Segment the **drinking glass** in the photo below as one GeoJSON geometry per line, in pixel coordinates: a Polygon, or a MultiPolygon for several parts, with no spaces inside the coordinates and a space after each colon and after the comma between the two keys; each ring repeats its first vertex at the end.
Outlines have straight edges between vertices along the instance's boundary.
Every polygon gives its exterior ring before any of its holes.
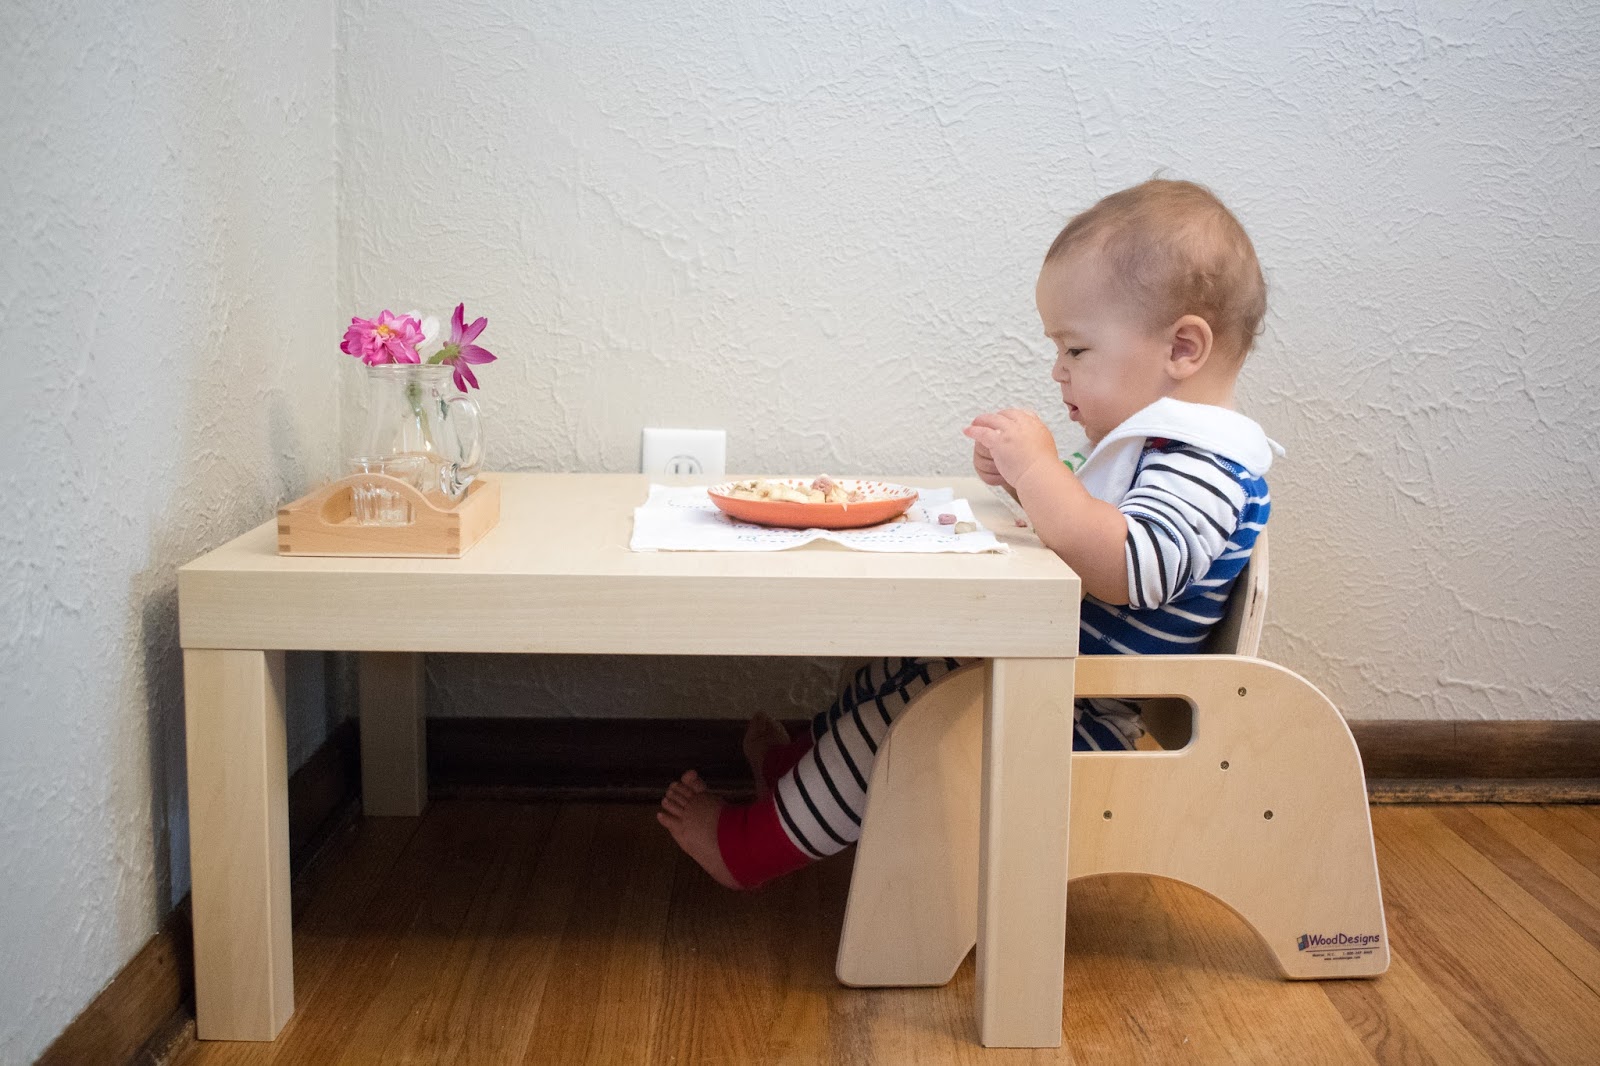
{"type": "MultiPolygon", "coordinates": [[[[358,525],[405,526],[413,522],[413,508],[411,499],[390,484],[376,479],[369,481],[363,479],[354,481],[352,489],[352,517],[358,525]]],[[[346,473],[383,475],[397,479],[423,492],[423,477],[429,466],[424,456],[417,455],[358,456],[347,460],[346,473]]]]}

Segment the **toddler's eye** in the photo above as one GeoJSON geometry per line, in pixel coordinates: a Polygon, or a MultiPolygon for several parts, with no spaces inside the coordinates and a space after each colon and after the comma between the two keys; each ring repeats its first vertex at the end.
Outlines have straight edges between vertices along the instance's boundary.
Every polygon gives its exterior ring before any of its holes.
{"type": "Polygon", "coordinates": [[[1084,348],[1065,348],[1065,353],[1068,357],[1075,358],[1080,356],[1087,350],[1084,348]]]}

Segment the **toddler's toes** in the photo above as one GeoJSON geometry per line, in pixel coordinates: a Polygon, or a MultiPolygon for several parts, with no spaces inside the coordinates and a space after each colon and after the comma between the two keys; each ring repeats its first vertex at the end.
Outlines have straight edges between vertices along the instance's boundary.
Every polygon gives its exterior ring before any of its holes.
{"type": "Polygon", "coordinates": [[[718,840],[718,826],[724,803],[715,796],[703,790],[695,793],[676,814],[666,811],[658,813],[658,820],[671,834],[678,845],[719,883],[733,890],[740,887],[733,878],[721,856],[718,840]]]}
{"type": "Polygon", "coordinates": [[[758,711],[750,719],[747,726],[743,744],[747,757],[759,759],[771,745],[786,743],[789,739],[788,733],[779,722],[764,711],[758,711]]]}
{"type": "Polygon", "coordinates": [[[663,797],[661,806],[665,811],[676,816],[681,816],[685,808],[697,794],[679,782],[673,782],[669,787],[663,797]]]}
{"type": "Polygon", "coordinates": [[[769,753],[776,747],[787,744],[790,738],[782,725],[765,712],[758,711],[749,720],[741,746],[746,762],[750,769],[757,797],[763,797],[770,789],[770,783],[765,770],[769,753]]]}
{"type": "Polygon", "coordinates": [[[695,770],[689,770],[677,781],[672,782],[664,794],[661,805],[664,811],[676,818],[682,818],[687,807],[697,799],[707,795],[707,786],[695,770]]]}

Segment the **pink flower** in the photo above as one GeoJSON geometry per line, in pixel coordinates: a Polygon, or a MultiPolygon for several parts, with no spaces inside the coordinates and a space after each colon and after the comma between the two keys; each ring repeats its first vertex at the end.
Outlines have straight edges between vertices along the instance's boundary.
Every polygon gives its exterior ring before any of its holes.
{"type": "Polygon", "coordinates": [[[424,338],[421,324],[412,316],[397,316],[388,310],[383,310],[375,321],[353,318],[340,345],[341,350],[360,359],[368,365],[375,366],[390,363],[421,363],[416,347],[424,338]]]}
{"type": "Polygon", "coordinates": [[[469,325],[464,324],[464,304],[459,304],[452,315],[450,339],[429,362],[453,365],[455,383],[461,391],[479,387],[477,380],[470,368],[470,364],[481,364],[494,361],[496,357],[490,352],[474,343],[487,325],[486,317],[479,317],[469,325]]]}

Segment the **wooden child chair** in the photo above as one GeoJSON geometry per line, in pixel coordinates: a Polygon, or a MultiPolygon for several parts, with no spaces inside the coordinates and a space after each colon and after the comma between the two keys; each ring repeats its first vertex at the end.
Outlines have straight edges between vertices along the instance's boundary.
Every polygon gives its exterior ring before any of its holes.
{"type": "MultiPolygon", "coordinates": [[[[1343,717],[1321,692],[1293,672],[1255,657],[1264,618],[1267,587],[1267,544],[1263,533],[1231,597],[1227,615],[1211,636],[1212,654],[1185,656],[1082,656],[1076,662],[1076,695],[1158,699],[1144,711],[1148,730],[1161,749],[1123,752],[1077,752],[1072,755],[1069,879],[1118,872],[1150,874],[1188,883],[1224,901],[1253,927],[1289,979],[1375,976],[1388,968],[1389,954],[1361,757],[1343,717]]],[[[961,668],[925,689],[896,721],[876,755],[835,969],[840,982],[854,986],[920,986],[946,984],[977,941],[981,733],[988,665],[961,668]]]]}

